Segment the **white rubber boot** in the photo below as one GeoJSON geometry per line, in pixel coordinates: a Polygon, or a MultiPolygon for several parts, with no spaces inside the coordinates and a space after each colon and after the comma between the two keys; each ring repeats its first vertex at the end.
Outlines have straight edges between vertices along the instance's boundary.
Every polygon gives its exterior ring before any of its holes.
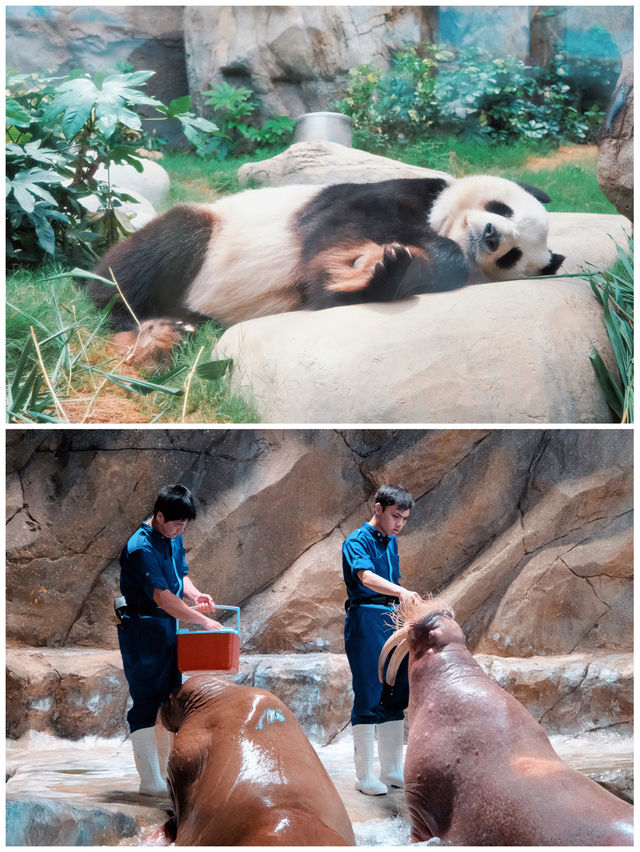
{"type": "Polygon", "coordinates": [[[167,775],[169,756],[172,748],[175,735],[164,727],[159,720],[154,727],[160,774],[163,779],[167,780],[167,775]]]}
{"type": "Polygon", "coordinates": [[[403,756],[404,720],[398,720],[377,725],[378,753],[381,771],[380,780],[389,787],[404,788],[404,767],[403,756]]]}
{"type": "Polygon", "coordinates": [[[388,792],[387,786],[379,781],[374,772],[374,747],[375,725],[360,724],[352,727],[354,748],[354,760],[356,772],[355,788],[366,795],[382,795],[388,792]]]}
{"type": "Polygon", "coordinates": [[[131,739],[136,767],[140,778],[139,792],[148,795],[167,795],[168,791],[166,783],[161,774],[154,726],[134,731],[131,735],[131,739]]]}

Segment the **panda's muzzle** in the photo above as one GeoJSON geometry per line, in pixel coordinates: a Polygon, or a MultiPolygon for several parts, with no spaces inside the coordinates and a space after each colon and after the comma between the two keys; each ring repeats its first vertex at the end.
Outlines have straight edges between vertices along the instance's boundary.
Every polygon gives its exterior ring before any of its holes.
{"type": "Polygon", "coordinates": [[[498,249],[500,242],[500,237],[498,231],[492,223],[487,223],[482,234],[482,241],[489,252],[494,252],[498,249]]]}

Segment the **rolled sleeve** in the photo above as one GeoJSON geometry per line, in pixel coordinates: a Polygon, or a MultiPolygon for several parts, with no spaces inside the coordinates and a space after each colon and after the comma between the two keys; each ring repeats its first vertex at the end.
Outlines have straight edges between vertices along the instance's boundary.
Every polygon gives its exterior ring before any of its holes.
{"type": "Polygon", "coordinates": [[[364,544],[357,539],[353,539],[345,542],[343,549],[344,556],[349,567],[351,576],[355,580],[359,580],[358,576],[358,572],[364,570],[374,570],[374,566],[369,552],[364,544]]]}
{"type": "Polygon", "coordinates": [[[148,597],[153,601],[154,589],[165,590],[169,589],[167,581],[162,571],[157,555],[151,550],[140,548],[130,553],[129,558],[129,564],[131,572],[135,575],[140,586],[148,597]]]}

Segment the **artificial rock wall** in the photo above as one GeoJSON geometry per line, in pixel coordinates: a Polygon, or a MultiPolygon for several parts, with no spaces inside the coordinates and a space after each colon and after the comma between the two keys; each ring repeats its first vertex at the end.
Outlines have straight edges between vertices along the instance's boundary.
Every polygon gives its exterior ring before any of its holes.
{"type": "MultiPolygon", "coordinates": [[[[350,676],[342,639],[344,617],[340,549],[345,535],[370,517],[374,489],[384,481],[402,482],[414,495],[417,503],[400,541],[404,584],[421,592],[442,591],[455,608],[479,662],[552,733],[606,732],[629,737],[633,718],[632,613],[632,433],[627,430],[174,430],[13,430],[7,434],[7,734],[14,739],[33,729],[66,738],[123,735],[128,694],[118,651],[112,601],[118,592],[119,548],[149,511],[161,484],[179,481],[194,489],[199,513],[184,537],[194,579],[220,603],[241,605],[242,662],[236,681],[271,690],[289,705],[310,738],[326,743],[347,725],[351,703],[350,676]]],[[[621,773],[624,790],[631,785],[627,771],[621,773]]]]}
{"type": "Polygon", "coordinates": [[[11,431],[7,436],[7,633],[9,646],[117,648],[111,601],[118,592],[118,557],[121,546],[150,509],[162,483],[180,481],[194,489],[200,512],[184,537],[195,582],[219,602],[242,606],[244,648],[259,653],[328,651],[342,654],[343,598],[339,548],[346,534],[371,516],[371,497],[381,481],[400,481],[414,494],[417,503],[400,543],[404,584],[421,592],[447,592],[475,650],[505,656],[632,650],[632,432],[602,430],[232,430],[11,431]]]}

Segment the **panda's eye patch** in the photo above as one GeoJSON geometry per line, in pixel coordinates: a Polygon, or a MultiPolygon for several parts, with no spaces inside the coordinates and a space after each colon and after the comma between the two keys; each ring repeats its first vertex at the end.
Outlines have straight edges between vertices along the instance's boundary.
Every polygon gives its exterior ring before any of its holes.
{"type": "Polygon", "coordinates": [[[522,256],[522,251],[517,248],[512,248],[510,251],[495,261],[497,266],[502,269],[508,269],[515,265],[519,261],[522,256]]]}
{"type": "Polygon", "coordinates": [[[513,215],[513,209],[503,202],[493,200],[485,203],[485,211],[507,218],[511,218],[513,215]]]}

